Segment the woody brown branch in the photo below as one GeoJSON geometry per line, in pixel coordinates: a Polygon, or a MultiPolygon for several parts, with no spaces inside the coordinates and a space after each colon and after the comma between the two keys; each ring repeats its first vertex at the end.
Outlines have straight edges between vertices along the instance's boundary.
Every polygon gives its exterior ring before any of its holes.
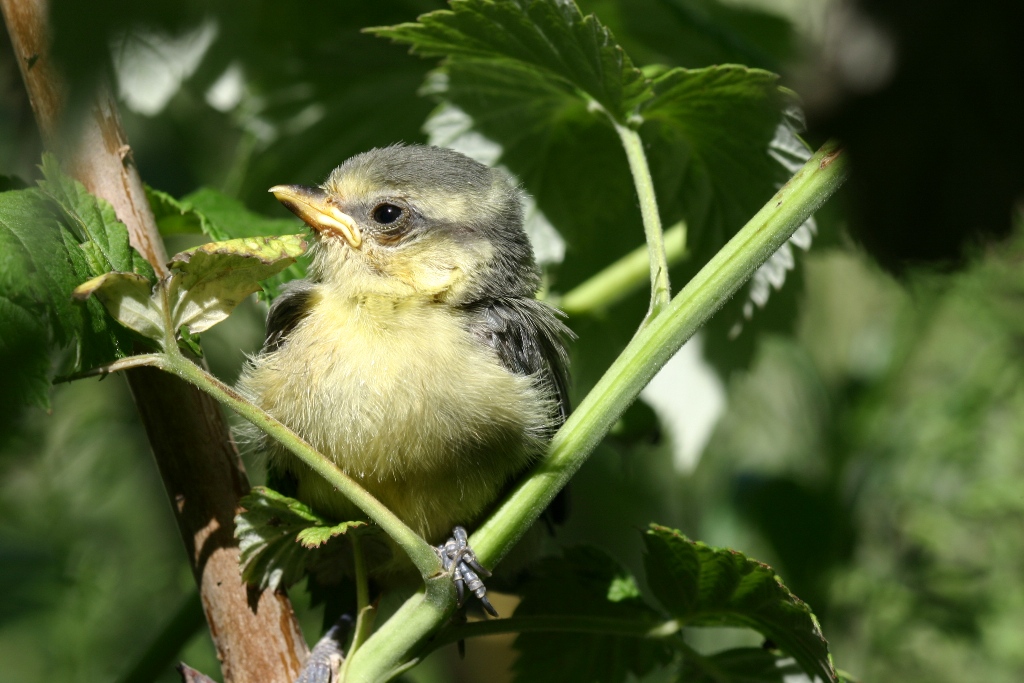
{"type": "MultiPolygon", "coordinates": [[[[226,682],[241,683],[292,683],[309,653],[286,596],[270,591],[250,593],[240,579],[237,544],[233,536],[233,521],[241,497],[249,490],[248,479],[217,403],[193,386],[155,369],[139,368],[125,373],[145,428],[186,549],[226,682]]],[[[50,57],[46,7],[44,0],[0,0],[0,6],[45,146],[58,155],[67,170],[92,193],[109,201],[128,229],[131,243],[161,273],[166,273],[167,257],[120,121],[117,104],[106,87],[97,95],[86,120],[76,123],[73,136],[65,137],[64,95],[57,68],[50,57]]]]}

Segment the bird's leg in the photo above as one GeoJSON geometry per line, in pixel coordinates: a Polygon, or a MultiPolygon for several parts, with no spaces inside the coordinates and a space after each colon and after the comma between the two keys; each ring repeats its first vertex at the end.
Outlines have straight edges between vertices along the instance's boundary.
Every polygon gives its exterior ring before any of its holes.
{"type": "Polygon", "coordinates": [[[497,612],[486,597],[487,590],[480,577],[488,578],[492,574],[478,562],[475,554],[468,544],[468,534],[462,526],[456,526],[451,537],[443,544],[435,548],[445,571],[451,574],[457,590],[459,608],[463,607],[466,587],[479,600],[488,614],[497,618],[497,612]]]}
{"type": "Polygon", "coordinates": [[[313,648],[298,678],[295,683],[333,683],[338,680],[339,673],[344,656],[342,642],[346,638],[353,621],[349,615],[343,615],[324,635],[313,648]]]}

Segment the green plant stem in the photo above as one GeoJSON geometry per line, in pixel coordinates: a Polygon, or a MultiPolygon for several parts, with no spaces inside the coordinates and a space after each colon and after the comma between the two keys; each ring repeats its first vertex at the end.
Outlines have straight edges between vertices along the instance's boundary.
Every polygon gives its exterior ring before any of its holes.
{"type": "Polygon", "coordinates": [[[96,376],[103,377],[113,373],[134,368],[156,365],[162,354],[156,353],[152,354],[139,354],[126,357],[105,365],[82,372],[54,379],[54,384],[74,381],[96,376]]]}
{"type": "Polygon", "coordinates": [[[660,215],[657,204],[650,170],[643,147],[642,139],[637,131],[613,120],[613,124],[625,149],[639,201],[649,256],[651,290],[651,302],[648,314],[648,320],[657,316],[668,306],[671,295],[668,267],[660,215]]]}
{"type": "Polygon", "coordinates": [[[681,625],[676,619],[662,622],[652,622],[648,620],[631,620],[615,618],[560,615],[556,616],[529,616],[470,622],[453,626],[430,643],[431,650],[466,639],[490,635],[533,632],[560,632],[587,633],[651,639],[662,639],[670,637],[679,632],[681,625]]]}
{"type": "Polygon", "coordinates": [[[419,656],[436,630],[450,618],[455,608],[455,588],[450,576],[444,574],[426,581],[426,587],[409,598],[349,659],[350,663],[345,683],[376,683],[393,679],[419,662],[419,656]]]}
{"type": "MultiPolygon", "coordinates": [[[[837,142],[827,142],[761,210],[717,253],[672,301],[662,314],[649,319],[555,436],[548,455],[469,539],[480,561],[490,567],[500,560],[526,531],[575,472],[652,377],[723,303],[805,222],[846,179],[847,163],[837,142]]],[[[421,594],[411,599],[354,654],[350,674],[353,681],[382,681],[409,662],[428,634],[439,627],[451,612],[451,605],[440,607],[421,594]]]]}
{"type": "Polygon", "coordinates": [[[183,356],[176,347],[170,346],[166,354],[160,356],[160,367],[192,383],[235,411],[274,438],[331,484],[387,533],[408,555],[425,580],[442,572],[440,561],[432,547],[361,486],[287,427],[237,393],[234,389],[223,383],[183,356]]]}
{"type": "Polygon", "coordinates": [[[366,564],[358,529],[352,529],[350,536],[350,541],[352,545],[353,552],[354,572],[356,585],[357,599],[357,610],[360,612],[370,604],[369,595],[369,588],[366,564]]]}
{"type": "Polygon", "coordinates": [[[346,680],[347,670],[352,654],[359,649],[371,633],[375,621],[376,609],[370,605],[368,579],[366,563],[358,530],[352,530],[350,537],[350,541],[352,545],[357,598],[357,618],[348,652],[339,675],[341,681],[346,680]]]}
{"type": "MultiPolygon", "coordinates": [[[[648,281],[650,276],[648,246],[641,246],[611,264],[561,296],[552,297],[549,301],[571,316],[603,311],[631,294],[648,281]]],[[[664,246],[667,265],[671,266],[683,259],[686,249],[687,233],[686,224],[681,221],[664,232],[664,246]]]]}

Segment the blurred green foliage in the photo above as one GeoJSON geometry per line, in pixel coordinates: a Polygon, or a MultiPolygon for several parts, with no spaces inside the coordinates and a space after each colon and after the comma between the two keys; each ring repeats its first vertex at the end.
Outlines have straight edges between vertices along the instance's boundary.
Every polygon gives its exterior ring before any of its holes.
{"type": "MultiPolygon", "coordinates": [[[[891,279],[843,236],[844,210],[830,207],[822,216],[818,248],[796,258],[805,268],[746,321],[741,295],[714,319],[704,345],[728,388],[728,406],[694,472],[676,466],[667,432],[647,405],[637,403],[573,481],[570,519],[556,534],[556,544],[592,543],[608,551],[635,576],[643,576],[642,529],[653,520],[770,563],[820,617],[838,666],[866,680],[1010,682],[1024,677],[1022,498],[1024,483],[1024,342],[1024,239],[1019,222],[1012,242],[973,251],[958,274],[910,271],[901,282],[891,279]]],[[[450,63],[428,81],[434,62],[405,54],[405,48],[359,32],[361,28],[410,21],[441,2],[250,3],[244,11],[223,2],[85,3],[53,0],[57,45],[79,95],[109,62],[109,48],[130,28],[155,50],[153,36],[181,37],[207,20],[217,28],[209,48],[156,115],[123,110],[136,161],[147,184],[209,208],[234,201],[298,227],[265,193],[276,182],[316,183],[348,155],[394,141],[426,141],[423,125],[440,97],[461,106],[484,133],[504,145],[503,163],[516,172],[567,243],[567,257],[547,277],[562,292],[643,241],[626,161],[611,130],[564,101],[557,117],[528,125],[533,111],[510,111],[508,93],[487,92],[470,62],[450,63]],[[236,100],[214,108],[211,88],[241,73],[236,100]]],[[[0,447],[0,681],[101,681],[123,676],[194,592],[165,496],[123,383],[113,378],[57,387],[51,410],[5,413],[0,447]]],[[[811,48],[789,18],[746,4],[711,0],[585,0],[580,6],[599,15],[638,65],[699,67],[730,62],[782,72],[799,63],[811,48]]],[[[696,227],[688,259],[672,272],[677,289],[771,192],[772,178],[725,169],[735,201],[715,204],[707,192],[680,194],[679,145],[648,149],[667,224],[684,215],[696,227]]],[[[600,316],[573,318],[575,396],[582,397],[628,340],[647,307],[640,292],[600,316]]],[[[0,46],[0,172],[34,179],[40,151],[9,44],[0,46]]],[[[230,381],[261,340],[262,305],[249,301],[224,324],[202,336],[213,372],[230,381]]],[[[472,653],[493,647],[472,642],[466,664],[441,651],[410,675],[412,681],[501,680],[507,663],[498,654],[481,663],[472,653]]],[[[208,674],[218,670],[207,636],[201,631],[178,656],[208,674]]],[[[726,632],[694,645],[706,650],[761,645],[754,637],[726,632]]],[[[308,638],[315,638],[318,616],[295,590],[308,638]]],[[[169,233],[169,253],[194,245],[194,237],[169,233]]],[[[254,482],[261,481],[260,462],[248,462],[254,482]]]]}

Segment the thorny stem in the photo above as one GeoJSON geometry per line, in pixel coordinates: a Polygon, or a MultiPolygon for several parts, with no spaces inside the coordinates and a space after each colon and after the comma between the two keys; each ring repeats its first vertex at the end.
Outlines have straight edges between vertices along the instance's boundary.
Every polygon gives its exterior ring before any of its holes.
{"type": "Polygon", "coordinates": [[[667,258],[662,227],[651,174],[639,133],[634,129],[613,120],[613,125],[621,140],[627,156],[639,201],[649,254],[651,293],[651,300],[647,320],[651,320],[662,312],[669,304],[671,296],[667,258]]]}

